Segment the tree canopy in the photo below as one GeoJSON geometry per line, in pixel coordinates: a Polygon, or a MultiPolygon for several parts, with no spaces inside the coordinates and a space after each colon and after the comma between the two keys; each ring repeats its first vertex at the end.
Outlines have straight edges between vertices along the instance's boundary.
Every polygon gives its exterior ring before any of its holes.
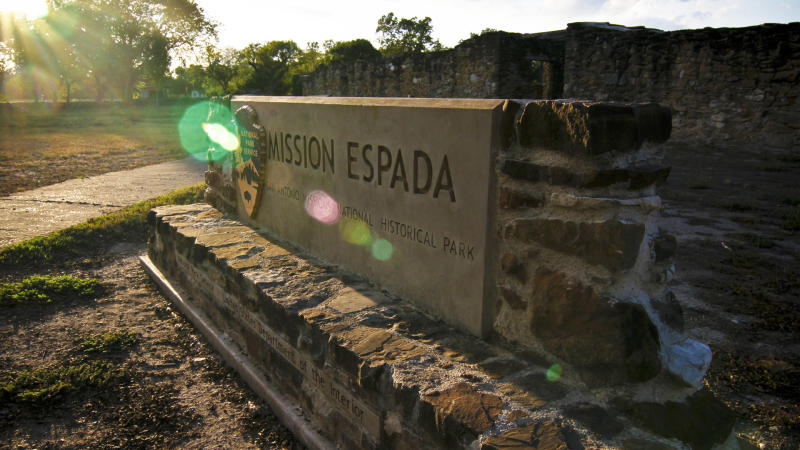
{"type": "Polygon", "coordinates": [[[375,31],[380,34],[379,41],[381,45],[380,51],[385,56],[389,57],[412,53],[418,53],[441,50],[442,46],[439,41],[432,38],[432,31],[431,18],[418,19],[417,17],[408,18],[398,18],[392,11],[378,19],[378,26],[375,31]]]}
{"type": "Polygon", "coordinates": [[[348,41],[331,42],[327,49],[327,62],[352,62],[361,60],[366,61],[372,61],[380,58],[381,54],[367,39],[357,39],[348,41]]]}
{"type": "Polygon", "coordinates": [[[172,58],[179,53],[194,50],[206,40],[215,37],[215,25],[204,17],[202,9],[192,0],[48,0],[48,16],[33,21],[27,26],[21,25],[15,26],[11,35],[15,63],[20,69],[47,73],[58,79],[62,84],[68,86],[78,78],[85,77],[90,79],[98,99],[111,95],[123,99],[131,99],[137,84],[159,85],[168,73],[172,58]]]}
{"type": "Polygon", "coordinates": [[[195,0],[47,0],[49,11],[45,17],[31,21],[21,18],[0,21],[0,83],[5,75],[13,80],[18,98],[72,99],[74,95],[99,99],[131,99],[146,88],[181,96],[197,91],[207,96],[245,93],[275,95],[302,94],[302,78],[324,64],[376,61],[380,58],[438,50],[443,46],[432,38],[431,17],[405,19],[388,12],[378,20],[379,50],[367,39],[340,41],[311,42],[303,49],[290,39],[252,43],[241,49],[219,48],[213,44],[216,34],[216,25],[206,17],[195,0]],[[169,73],[176,59],[183,64],[169,73]]]}

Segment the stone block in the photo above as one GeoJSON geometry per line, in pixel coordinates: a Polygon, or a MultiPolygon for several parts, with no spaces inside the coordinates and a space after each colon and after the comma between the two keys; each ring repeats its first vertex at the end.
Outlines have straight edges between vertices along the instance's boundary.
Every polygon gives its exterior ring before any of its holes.
{"type": "Polygon", "coordinates": [[[677,240],[675,236],[667,233],[660,232],[658,236],[653,241],[654,259],[656,263],[659,263],[672,260],[677,250],[677,240]]]}
{"type": "Polygon", "coordinates": [[[209,186],[214,188],[218,188],[222,186],[222,179],[221,175],[218,171],[208,170],[204,172],[205,183],[209,186]]]}
{"type": "Polygon", "coordinates": [[[645,104],[634,104],[632,107],[638,128],[638,136],[641,141],[665,142],[670,138],[672,127],[671,112],[669,107],[665,107],[654,103],[647,103],[645,104]]]}
{"type": "Polygon", "coordinates": [[[582,175],[563,168],[546,166],[541,165],[530,162],[511,159],[504,159],[501,172],[515,179],[522,180],[534,183],[543,182],[554,185],[580,186],[584,180],[582,175]]]}
{"type": "Polygon", "coordinates": [[[213,248],[214,247],[222,247],[231,245],[244,243],[245,239],[237,233],[223,232],[216,232],[212,234],[201,234],[197,236],[197,243],[204,246],[213,248]]]}
{"type": "Polygon", "coordinates": [[[511,309],[516,310],[525,310],[527,305],[526,303],[517,293],[510,289],[501,286],[501,296],[504,301],[508,304],[511,309]]]}
{"type": "Polygon", "coordinates": [[[501,268],[503,272],[511,276],[519,282],[523,284],[527,283],[527,270],[522,260],[513,253],[510,252],[503,255],[501,259],[501,268]]]}
{"type": "Polygon", "coordinates": [[[422,396],[422,399],[435,406],[436,422],[444,427],[449,420],[463,425],[476,435],[480,434],[490,428],[492,424],[502,410],[504,403],[497,395],[476,390],[474,386],[466,383],[459,383],[445,389],[422,396]]]}
{"type": "Polygon", "coordinates": [[[499,192],[498,205],[501,209],[536,208],[542,206],[545,202],[544,197],[528,193],[509,187],[501,187],[499,192]]]}
{"type": "Polygon", "coordinates": [[[644,141],[663,142],[668,138],[671,127],[671,114],[668,108],[664,108],[654,104],[603,103],[583,101],[542,100],[527,103],[520,120],[520,144],[526,147],[539,147],[576,155],[594,156],[612,151],[621,152],[636,151],[644,141]]]}
{"type": "Polygon", "coordinates": [[[661,370],[659,336],[656,328],[641,305],[613,301],[600,295],[593,288],[568,277],[562,273],[540,268],[533,281],[533,291],[528,314],[531,330],[549,351],[577,367],[586,382],[592,384],[615,384],[650,380],[661,370]]]}
{"type": "Polygon", "coordinates": [[[387,299],[381,294],[371,292],[369,296],[365,295],[358,291],[352,288],[347,288],[334,297],[322,303],[321,306],[331,308],[341,313],[350,313],[359,311],[376,306],[387,299]]]}
{"type": "Polygon", "coordinates": [[[611,412],[605,408],[589,403],[581,403],[566,407],[564,411],[565,415],[580,422],[584,426],[604,436],[611,438],[615,437],[625,430],[624,424],[617,419],[611,412]]]}
{"type": "Polygon", "coordinates": [[[525,242],[535,242],[545,247],[579,257],[592,264],[600,265],[614,272],[629,269],[635,264],[645,231],[644,225],[616,220],[597,222],[576,222],[557,219],[536,218],[514,220],[510,233],[511,236],[525,242]]]}
{"type": "Polygon", "coordinates": [[[526,449],[578,450],[585,448],[573,439],[569,439],[570,435],[557,421],[551,419],[538,421],[524,426],[510,429],[488,439],[481,446],[481,450],[526,449]]]}
{"type": "Polygon", "coordinates": [[[684,318],[682,306],[672,291],[667,291],[664,295],[655,298],[651,298],[651,304],[661,320],[663,322],[668,326],[679,332],[684,332],[684,318]]]}
{"type": "Polygon", "coordinates": [[[516,138],[516,118],[522,107],[520,103],[510,100],[506,100],[503,104],[503,123],[502,136],[503,148],[507,149],[513,144],[516,138]]]}
{"type": "Polygon", "coordinates": [[[694,387],[700,385],[710,365],[712,357],[712,352],[708,346],[692,339],[684,338],[665,347],[664,352],[666,367],[669,373],[689,387],[694,387]]]}
{"type": "Polygon", "coordinates": [[[732,432],[736,418],[733,412],[726,407],[707,390],[703,389],[679,402],[671,401],[663,403],[644,402],[637,403],[626,400],[618,400],[613,402],[619,409],[630,415],[637,424],[666,437],[675,438],[687,443],[694,449],[710,449],[716,444],[721,444],[726,441],[732,432]]]}
{"type": "Polygon", "coordinates": [[[541,165],[526,161],[505,159],[500,172],[515,179],[534,183],[541,182],[556,186],[566,186],[587,189],[602,188],[621,183],[626,183],[629,190],[641,189],[653,185],[661,185],[669,176],[671,168],[645,168],[605,169],[592,171],[574,172],[566,168],[541,165]]]}

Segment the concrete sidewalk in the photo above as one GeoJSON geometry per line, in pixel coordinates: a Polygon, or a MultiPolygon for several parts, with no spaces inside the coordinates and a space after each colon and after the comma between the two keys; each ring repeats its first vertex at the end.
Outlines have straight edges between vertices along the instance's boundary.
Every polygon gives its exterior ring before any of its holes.
{"type": "Polygon", "coordinates": [[[89,178],[76,179],[32,190],[25,191],[0,198],[0,248],[34,237],[39,236],[83,222],[91,218],[109,213],[129,205],[165,194],[179,188],[204,182],[205,163],[190,157],[183,159],[125,171],[113,172],[89,178]]]}

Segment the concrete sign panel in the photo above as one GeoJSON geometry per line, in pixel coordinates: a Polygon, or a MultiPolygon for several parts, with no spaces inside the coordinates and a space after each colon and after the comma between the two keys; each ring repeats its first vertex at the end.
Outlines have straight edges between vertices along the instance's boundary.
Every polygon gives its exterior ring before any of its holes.
{"type": "Polygon", "coordinates": [[[488,238],[494,233],[495,159],[500,143],[501,100],[276,97],[234,96],[231,108],[236,111],[246,106],[250,119],[239,136],[255,138],[246,140],[247,169],[257,174],[238,184],[239,199],[257,199],[258,205],[237,203],[239,214],[250,222],[325,259],[359,273],[451,323],[480,336],[485,334],[491,326],[493,274],[487,273],[487,262],[496,256],[488,238]],[[256,162],[262,167],[249,167],[256,162]]]}

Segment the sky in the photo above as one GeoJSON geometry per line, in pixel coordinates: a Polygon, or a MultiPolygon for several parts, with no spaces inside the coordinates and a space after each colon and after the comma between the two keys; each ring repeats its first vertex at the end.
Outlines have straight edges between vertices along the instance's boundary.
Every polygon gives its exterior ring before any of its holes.
{"type": "Polygon", "coordinates": [[[581,21],[608,22],[629,26],[644,26],[666,30],[712,27],[740,27],[770,22],[781,23],[800,21],[800,0],[547,0],[374,0],[370,1],[342,0],[261,1],[253,0],[196,0],[209,18],[217,22],[221,47],[241,48],[250,43],[274,40],[293,40],[302,47],[311,41],[367,39],[378,45],[375,29],[379,18],[390,11],[402,18],[431,16],[434,37],[447,47],[453,46],[486,28],[492,28],[512,32],[530,33],[564,29],[567,23],[581,21]]]}
{"type": "MultiPolygon", "coordinates": [[[[378,46],[375,30],[379,18],[390,11],[400,18],[432,17],[433,37],[447,47],[453,47],[474,33],[490,28],[513,32],[530,33],[564,29],[568,23],[580,21],[607,22],[629,26],[644,26],[666,30],[711,27],[738,27],[768,23],[786,23],[800,20],[800,0],[369,0],[281,0],[195,0],[209,18],[218,23],[219,46],[240,49],[251,43],[291,39],[304,48],[308,42],[340,41],[366,38],[378,46]]],[[[18,10],[33,18],[46,12],[45,0],[0,0],[0,11],[18,10]]]]}

